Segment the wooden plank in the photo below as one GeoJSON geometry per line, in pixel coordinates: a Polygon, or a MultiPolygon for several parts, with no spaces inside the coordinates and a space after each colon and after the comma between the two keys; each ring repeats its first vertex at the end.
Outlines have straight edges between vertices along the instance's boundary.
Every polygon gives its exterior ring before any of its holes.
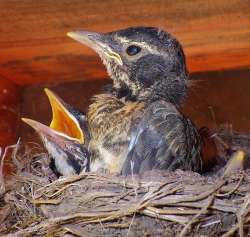
{"type": "MultiPolygon", "coordinates": [[[[250,69],[246,70],[240,70],[216,72],[196,73],[191,75],[195,82],[195,84],[192,83],[188,89],[189,93],[183,107],[184,113],[192,118],[192,119],[199,128],[205,126],[218,130],[219,126],[223,124],[232,124],[234,130],[239,132],[250,133],[250,121],[249,98],[250,84],[249,80],[250,76],[250,69]]],[[[54,91],[66,102],[81,110],[86,112],[90,103],[90,100],[93,95],[100,93],[103,87],[109,81],[99,80],[93,80],[89,81],[69,82],[47,86],[54,91]]],[[[32,85],[25,87],[22,91],[22,95],[21,116],[34,119],[48,125],[51,120],[51,109],[46,95],[43,90],[44,85],[32,85]]],[[[29,136],[29,133],[33,134],[34,130],[22,122],[20,125],[21,137],[26,138],[34,139],[34,136],[29,136]]]]}
{"type": "Polygon", "coordinates": [[[0,0],[0,30],[1,34],[0,43],[0,74],[20,84],[42,83],[52,81],[82,80],[105,77],[105,71],[98,58],[94,53],[85,47],[67,38],[66,32],[76,29],[83,29],[104,32],[135,25],[154,25],[167,30],[173,34],[183,43],[190,72],[197,72],[246,67],[250,67],[250,0],[228,0],[208,1],[198,0],[182,1],[160,0],[156,1],[150,0],[133,0],[127,1],[105,0],[88,1],[76,0],[47,0],[39,1],[27,0],[23,1],[17,0],[0,0]]]}
{"type": "Polygon", "coordinates": [[[16,139],[17,123],[17,119],[19,115],[19,91],[17,85],[16,85],[10,81],[0,77],[0,131],[0,147],[4,147],[11,144],[11,143],[15,143],[16,139]]]}
{"type": "MultiPolygon", "coordinates": [[[[19,89],[17,85],[10,81],[0,77],[0,146],[2,150],[3,151],[6,146],[11,145],[16,143],[17,137],[17,131],[19,119],[20,99],[19,89]]],[[[10,171],[11,166],[9,161],[11,158],[10,153],[7,154],[9,155],[5,158],[4,165],[4,169],[8,174],[10,171]]]]}

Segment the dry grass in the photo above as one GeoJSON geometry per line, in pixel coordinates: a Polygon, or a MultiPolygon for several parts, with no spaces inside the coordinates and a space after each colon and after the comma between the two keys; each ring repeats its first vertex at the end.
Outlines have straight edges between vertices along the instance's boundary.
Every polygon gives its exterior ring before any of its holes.
{"type": "Polygon", "coordinates": [[[5,191],[0,200],[0,232],[4,236],[203,236],[250,236],[250,170],[235,173],[225,177],[222,173],[208,176],[201,176],[195,173],[182,171],[170,172],[152,170],[141,176],[125,177],[108,174],[84,173],[80,175],[65,178],[55,179],[48,168],[48,157],[37,148],[30,150],[25,149],[18,155],[15,149],[15,162],[19,168],[14,176],[5,182],[5,191]]]}

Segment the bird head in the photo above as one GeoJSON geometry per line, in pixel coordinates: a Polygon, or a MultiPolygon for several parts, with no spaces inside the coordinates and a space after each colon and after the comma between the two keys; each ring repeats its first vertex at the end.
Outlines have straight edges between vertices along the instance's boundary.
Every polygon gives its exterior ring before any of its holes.
{"type": "Polygon", "coordinates": [[[164,99],[176,104],[178,104],[185,98],[188,73],[186,68],[185,57],[181,44],[172,36],[166,32],[153,27],[134,27],[107,33],[100,33],[81,31],[69,32],[68,36],[88,46],[98,53],[103,62],[106,67],[108,73],[113,81],[113,86],[116,91],[125,91],[126,96],[138,100],[149,100],[164,99]]]}
{"type": "Polygon", "coordinates": [[[87,125],[87,119],[85,115],[64,102],[62,99],[50,90],[46,88],[45,92],[49,99],[52,111],[52,119],[49,127],[37,121],[30,119],[26,118],[22,118],[22,122],[23,121],[30,126],[37,132],[41,139],[46,149],[51,156],[55,161],[57,171],[63,175],[68,175],[78,173],[83,170],[87,171],[89,168],[89,159],[87,150],[86,145],[88,145],[89,135],[87,125]]]}

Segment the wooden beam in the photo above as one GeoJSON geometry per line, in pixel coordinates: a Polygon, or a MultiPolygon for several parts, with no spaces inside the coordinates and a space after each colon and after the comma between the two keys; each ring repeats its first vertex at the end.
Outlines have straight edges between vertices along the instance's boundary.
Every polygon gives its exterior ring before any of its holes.
{"type": "Polygon", "coordinates": [[[78,0],[48,0],[38,1],[28,0],[24,1],[16,0],[0,0],[0,30],[1,34],[0,43],[0,74],[20,84],[28,84],[41,83],[53,81],[82,80],[106,77],[105,71],[98,58],[92,51],[66,37],[66,32],[76,29],[83,29],[104,32],[135,25],[152,25],[160,27],[174,34],[182,43],[186,52],[188,65],[191,72],[211,71],[246,67],[250,67],[250,5],[248,0],[226,0],[210,1],[197,0],[183,1],[161,0],[157,1],[149,0],[133,0],[127,1],[105,0],[86,1],[78,0]]]}
{"type": "MultiPolygon", "coordinates": [[[[17,132],[19,117],[19,112],[20,106],[19,108],[20,98],[19,89],[17,85],[10,81],[0,77],[0,146],[2,150],[2,151],[9,145],[15,144],[17,139],[17,132]]],[[[11,167],[9,160],[11,158],[9,154],[8,155],[5,159],[4,164],[4,170],[10,171],[10,167],[11,167]]]]}

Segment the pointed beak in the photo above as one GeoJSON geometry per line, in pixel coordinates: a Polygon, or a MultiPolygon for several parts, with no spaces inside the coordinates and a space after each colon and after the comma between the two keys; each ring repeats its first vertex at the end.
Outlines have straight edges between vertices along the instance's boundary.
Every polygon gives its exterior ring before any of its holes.
{"type": "Polygon", "coordinates": [[[37,132],[47,151],[52,157],[55,160],[59,161],[59,164],[56,164],[56,169],[60,174],[65,175],[71,175],[76,173],[79,174],[82,170],[89,171],[89,154],[85,147],[82,146],[75,140],[63,133],[58,132],[43,124],[34,120],[26,118],[22,118],[22,121],[30,126],[37,132]]]}
{"type": "Polygon", "coordinates": [[[83,31],[75,31],[73,32],[68,32],[67,35],[68,36],[73,39],[89,47],[94,49],[98,45],[103,43],[102,36],[102,34],[93,32],[83,31]]]}
{"type": "Polygon", "coordinates": [[[68,140],[75,141],[81,144],[84,144],[85,140],[84,134],[80,126],[79,122],[76,118],[68,109],[68,105],[59,97],[49,89],[45,88],[45,92],[48,97],[51,106],[52,112],[52,120],[49,127],[43,124],[34,120],[26,118],[22,118],[22,121],[32,127],[41,137],[45,136],[51,140],[56,143],[60,140],[65,140],[65,142],[68,140]]]}
{"type": "Polygon", "coordinates": [[[120,55],[116,52],[114,50],[112,46],[112,42],[107,40],[107,37],[103,34],[94,32],[82,31],[75,31],[73,32],[68,32],[67,35],[68,36],[77,41],[89,47],[95,51],[101,56],[103,55],[107,57],[108,58],[113,59],[122,67],[123,63],[120,55]]]}
{"type": "Polygon", "coordinates": [[[45,88],[44,90],[49,100],[51,106],[52,112],[52,120],[50,124],[50,128],[60,133],[62,133],[72,138],[72,139],[76,139],[80,144],[83,144],[85,140],[84,134],[80,126],[79,122],[73,114],[68,110],[67,105],[62,99],[49,89],[45,88]]]}
{"type": "Polygon", "coordinates": [[[73,139],[65,134],[58,132],[43,124],[34,120],[26,118],[21,118],[21,120],[30,126],[41,136],[41,137],[43,141],[43,137],[45,137],[49,140],[55,143],[61,143],[61,141],[72,140],[73,142],[73,139]]]}

